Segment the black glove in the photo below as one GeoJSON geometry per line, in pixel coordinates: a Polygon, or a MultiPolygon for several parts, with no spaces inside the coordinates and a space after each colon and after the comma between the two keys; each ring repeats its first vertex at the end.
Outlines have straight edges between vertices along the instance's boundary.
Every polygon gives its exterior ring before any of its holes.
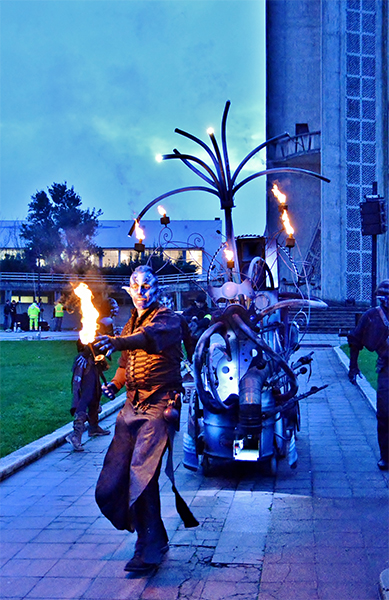
{"type": "Polygon", "coordinates": [[[115,394],[119,391],[115,384],[111,382],[106,385],[103,385],[101,389],[102,389],[103,394],[111,400],[115,399],[115,394]]]}
{"type": "Polygon", "coordinates": [[[86,358],[81,354],[76,358],[76,363],[77,367],[84,369],[87,366],[88,362],[86,358]]]}
{"type": "Polygon", "coordinates": [[[115,338],[111,336],[105,335],[103,336],[97,336],[96,340],[93,345],[95,349],[103,353],[107,356],[108,356],[113,352],[117,349],[116,348],[114,342],[115,338]]]}
{"type": "Polygon", "coordinates": [[[348,377],[349,379],[352,384],[356,385],[358,375],[361,379],[362,377],[362,376],[358,367],[352,367],[350,366],[348,373],[348,377]]]}
{"type": "Polygon", "coordinates": [[[115,351],[120,351],[140,349],[145,349],[147,341],[145,334],[141,332],[136,333],[125,336],[114,337],[106,335],[102,336],[97,336],[94,346],[96,349],[108,355],[115,351]]]}

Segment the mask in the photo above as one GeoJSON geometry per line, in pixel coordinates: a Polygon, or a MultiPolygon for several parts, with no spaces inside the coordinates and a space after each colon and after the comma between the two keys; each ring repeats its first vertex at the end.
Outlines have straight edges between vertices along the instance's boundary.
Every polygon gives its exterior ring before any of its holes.
{"type": "Polygon", "coordinates": [[[139,311],[146,310],[151,304],[157,300],[158,294],[158,281],[152,270],[148,267],[141,266],[136,269],[131,276],[129,291],[135,307],[139,311]]]}

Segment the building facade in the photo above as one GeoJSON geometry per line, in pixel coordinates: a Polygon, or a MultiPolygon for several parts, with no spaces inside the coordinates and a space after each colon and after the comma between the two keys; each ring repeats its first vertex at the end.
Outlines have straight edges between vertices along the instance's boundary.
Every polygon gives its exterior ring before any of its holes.
{"type": "MultiPolygon", "coordinates": [[[[144,235],[143,242],[147,253],[158,251],[168,260],[175,261],[181,258],[196,265],[196,271],[200,273],[208,269],[212,257],[221,245],[221,235],[222,223],[220,218],[215,220],[181,221],[174,221],[165,226],[161,225],[160,221],[142,220],[141,224],[144,235]]],[[[130,238],[128,234],[133,222],[126,220],[101,220],[95,238],[95,242],[102,250],[101,256],[92,257],[92,263],[101,267],[116,267],[123,263],[128,263],[138,258],[138,253],[134,246],[137,241],[135,234],[130,238]]],[[[23,240],[20,235],[22,221],[5,221],[0,221],[0,260],[7,256],[15,256],[23,252],[23,240]]]]}
{"type": "MultiPolygon", "coordinates": [[[[222,245],[222,219],[214,220],[182,221],[173,221],[165,226],[158,221],[142,220],[141,225],[144,235],[143,242],[145,256],[155,253],[166,261],[175,262],[182,259],[195,265],[196,270],[193,274],[180,276],[170,275],[160,277],[161,288],[174,294],[176,308],[180,310],[187,300],[197,293],[198,289],[206,288],[207,273],[214,257],[222,245]]],[[[122,285],[128,285],[128,275],[99,275],[94,268],[84,275],[44,273],[37,268],[35,273],[0,273],[0,304],[11,298],[19,303],[21,311],[38,296],[43,304],[52,305],[60,296],[72,289],[72,284],[84,279],[96,294],[110,293],[118,300],[126,301],[127,295],[122,289],[122,285]]],[[[135,235],[129,237],[129,231],[134,221],[122,220],[100,220],[95,242],[102,250],[100,256],[92,257],[96,266],[105,267],[115,267],[139,258],[139,253],[135,246],[139,241],[135,235]]],[[[23,241],[20,237],[21,221],[0,221],[0,259],[11,256],[23,253],[23,241]]]]}
{"type": "Polygon", "coordinates": [[[360,205],[372,192],[375,181],[378,195],[383,198],[388,217],[389,178],[388,169],[388,3],[383,0],[267,0],[267,140],[287,130],[291,137],[268,148],[268,167],[294,166],[321,173],[332,181],[327,183],[302,175],[283,174],[270,178],[267,208],[269,233],[279,230],[279,212],[270,190],[275,180],[286,195],[300,253],[297,262],[299,266],[310,265],[312,286],[316,294],[329,301],[367,303],[371,300],[375,275],[378,281],[389,277],[389,232],[377,235],[377,261],[373,249],[374,240],[371,235],[362,235],[360,205]]]}

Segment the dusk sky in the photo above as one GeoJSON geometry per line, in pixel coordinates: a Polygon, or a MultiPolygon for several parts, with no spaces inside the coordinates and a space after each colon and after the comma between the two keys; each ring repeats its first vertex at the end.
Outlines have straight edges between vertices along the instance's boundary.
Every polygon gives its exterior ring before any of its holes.
{"type": "MultiPolygon", "coordinates": [[[[199,146],[173,132],[178,127],[209,143],[206,129],[211,125],[220,144],[220,124],[226,100],[231,101],[227,127],[227,138],[232,168],[265,139],[265,65],[264,0],[1,0],[1,219],[25,219],[31,197],[35,192],[65,181],[82,197],[82,208],[103,209],[103,219],[132,219],[154,198],[174,188],[205,183],[178,161],[155,162],[155,155],[169,153],[175,148],[203,157],[199,146]]],[[[246,185],[237,195],[233,215],[236,234],[264,233],[265,181],[263,177],[246,185]]],[[[187,192],[163,202],[171,219],[212,219],[223,216],[217,198],[207,193],[187,192]]],[[[264,157],[263,153],[247,164],[243,177],[264,168],[264,157]]],[[[154,208],[145,218],[159,218],[154,208]]]]}

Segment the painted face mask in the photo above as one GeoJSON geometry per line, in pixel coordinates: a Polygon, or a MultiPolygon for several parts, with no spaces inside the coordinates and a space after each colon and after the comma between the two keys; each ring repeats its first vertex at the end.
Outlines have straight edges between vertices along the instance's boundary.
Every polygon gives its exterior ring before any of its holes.
{"type": "Polygon", "coordinates": [[[135,307],[138,311],[146,310],[151,304],[157,300],[158,294],[158,282],[157,278],[149,267],[141,266],[136,269],[131,276],[129,291],[135,307]]]}

